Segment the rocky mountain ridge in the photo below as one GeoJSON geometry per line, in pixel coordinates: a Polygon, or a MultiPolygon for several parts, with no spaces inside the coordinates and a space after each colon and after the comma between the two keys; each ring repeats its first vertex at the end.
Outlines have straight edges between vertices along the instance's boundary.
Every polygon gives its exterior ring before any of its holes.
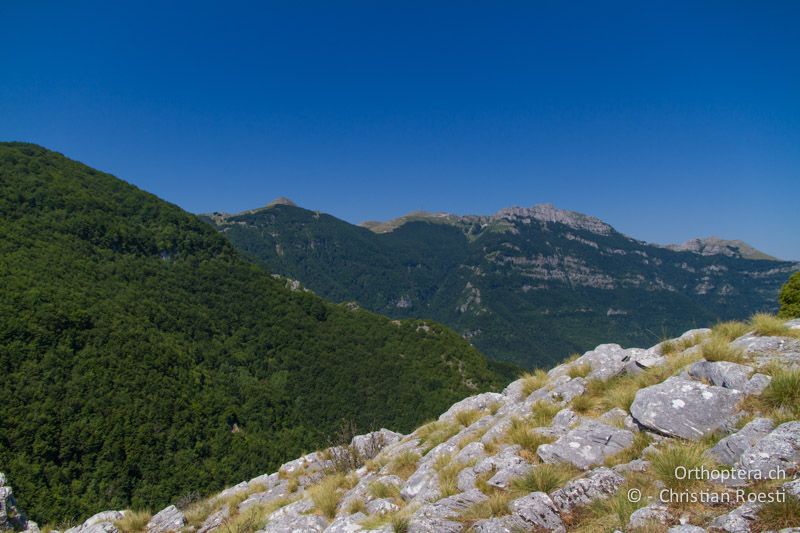
{"type": "Polygon", "coordinates": [[[502,393],[483,393],[459,401],[433,421],[406,435],[383,429],[290,461],[276,471],[240,483],[207,499],[165,508],[154,515],[125,511],[109,511],[95,515],[66,533],[112,533],[143,530],[149,533],[233,531],[246,532],[410,532],[615,531],[676,533],[774,531],[800,526],[800,480],[795,478],[800,466],[800,411],[797,388],[800,379],[800,319],[784,322],[761,314],[749,324],[724,323],[710,329],[693,330],[644,350],[606,343],[548,371],[532,373],[510,384],[502,393]],[[691,495],[708,497],[686,503],[691,495]],[[686,471],[700,477],[687,481],[686,471]]]}
{"type": "Polygon", "coordinates": [[[703,238],[699,238],[691,239],[681,244],[671,244],[665,245],[666,248],[677,251],[689,251],[697,253],[701,255],[723,255],[731,257],[738,257],[748,259],[778,261],[778,259],[763,252],[740,240],[728,240],[713,236],[703,238]]]}
{"type": "Polygon", "coordinates": [[[740,319],[760,311],[774,311],[777,292],[792,272],[800,270],[800,263],[750,259],[733,255],[703,255],[690,251],[676,251],[627,237],[597,218],[544,205],[504,209],[490,216],[459,216],[447,214],[415,213],[385,224],[359,227],[325,214],[296,207],[279,205],[240,215],[213,215],[206,218],[237,248],[270,271],[298,280],[316,293],[335,301],[354,301],[366,308],[395,318],[426,317],[448,324],[489,357],[526,366],[554,364],[575,351],[583,351],[611,336],[624,345],[651,343],[663,337],[720,320],[740,319]]]}

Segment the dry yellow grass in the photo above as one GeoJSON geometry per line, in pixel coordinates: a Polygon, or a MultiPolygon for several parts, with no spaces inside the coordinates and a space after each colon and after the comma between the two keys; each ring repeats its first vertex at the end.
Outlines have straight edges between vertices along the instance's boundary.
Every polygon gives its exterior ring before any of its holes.
{"type": "Polygon", "coordinates": [[[141,510],[139,511],[127,511],[124,516],[124,518],[114,523],[115,526],[123,533],[137,533],[145,531],[146,526],[151,517],[151,513],[146,510],[141,510]]]}

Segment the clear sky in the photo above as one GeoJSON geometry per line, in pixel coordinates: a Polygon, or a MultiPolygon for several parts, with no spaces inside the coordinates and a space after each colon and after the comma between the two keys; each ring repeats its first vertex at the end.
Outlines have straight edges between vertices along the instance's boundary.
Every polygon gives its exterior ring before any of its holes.
{"type": "Polygon", "coordinates": [[[775,256],[800,259],[800,2],[676,2],[485,1],[321,2],[145,2],[0,0],[0,139],[36,142],[127,180],[193,212],[236,211],[259,206],[280,195],[353,222],[390,218],[415,209],[488,214],[502,207],[546,202],[598,216],[635,238],[664,243],[708,235],[742,239],[775,256]]]}

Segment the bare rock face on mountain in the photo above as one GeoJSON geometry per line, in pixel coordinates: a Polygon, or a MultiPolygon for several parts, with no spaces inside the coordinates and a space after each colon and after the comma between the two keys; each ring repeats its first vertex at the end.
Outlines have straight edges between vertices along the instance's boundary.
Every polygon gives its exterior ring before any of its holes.
{"type": "MultiPolygon", "coordinates": [[[[636,532],[651,530],[693,533],[704,531],[749,532],[800,526],[800,516],[792,517],[792,505],[800,505],[800,481],[788,478],[766,486],[760,479],[772,472],[794,473],[800,469],[800,420],[784,421],[792,406],[765,409],[764,397],[772,399],[779,393],[770,383],[794,378],[797,367],[775,365],[782,352],[772,352],[769,366],[757,363],[764,352],[753,353],[736,363],[702,360],[703,347],[689,344],[706,342],[707,331],[684,334],[682,350],[671,352],[662,343],[646,349],[623,349],[616,345],[602,345],[548,372],[528,375],[510,384],[502,393],[481,393],[456,402],[437,419],[404,436],[386,429],[353,438],[349,443],[309,453],[248,481],[242,481],[183,510],[170,505],[151,518],[145,529],[150,533],[186,531],[225,533],[241,526],[264,533],[316,532],[351,533],[362,531],[432,533],[600,530],[636,532]],[[746,471],[753,475],[730,481],[701,480],[687,488],[729,494],[777,490],[791,500],[778,510],[760,502],[737,501],[727,505],[695,503],[687,514],[682,503],[659,498],[658,493],[680,480],[675,473],[676,459],[685,455],[688,467],[696,463],[732,465],[725,472],[746,471]],[[753,392],[751,381],[757,374],[770,378],[764,390],[753,392]],[[629,364],[654,358],[660,361],[652,366],[629,364]],[[712,433],[720,433],[716,445],[702,439],[712,433]],[[771,528],[770,516],[789,516],[771,528]],[[739,429],[735,421],[748,420],[739,429]]],[[[117,533],[126,511],[108,511],[94,516],[66,533],[117,533]]],[[[8,528],[23,529],[20,522],[7,526],[17,514],[8,488],[0,484],[0,515],[8,528]]],[[[749,338],[772,339],[749,333],[731,344],[759,344],[749,338]]]]}
{"type": "Polygon", "coordinates": [[[746,243],[740,240],[728,240],[712,237],[692,239],[681,244],[677,244],[665,245],[666,248],[677,251],[691,251],[705,256],[718,255],[748,259],[761,260],[775,260],[777,259],[758,250],[746,243]]]}

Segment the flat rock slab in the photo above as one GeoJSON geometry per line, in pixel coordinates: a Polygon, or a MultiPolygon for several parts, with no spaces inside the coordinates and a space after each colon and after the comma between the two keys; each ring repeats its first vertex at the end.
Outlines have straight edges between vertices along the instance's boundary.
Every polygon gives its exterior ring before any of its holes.
{"type": "Polygon", "coordinates": [[[634,434],[627,430],[621,429],[593,420],[587,420],[576,428],[571,430],[552,444],[544,444],[538,447],[537,453],[544,462],[549,463],[568,462],[581,469],[586,470],[595,465],[601,464],[607,457],[627,448],[633,444],[634,434]]]}
{"type": "Polygon", "coordinates": [[[642,426],[665,435],[693,440],[697,440],[713,432],[724,425],[727,419],[736,412],[736,404],[744,395],[740,390],[711,386],[684,378],[672,377],[659,384],[639,390],[636,395],[630,410],[633,417],[642,426]]]}

